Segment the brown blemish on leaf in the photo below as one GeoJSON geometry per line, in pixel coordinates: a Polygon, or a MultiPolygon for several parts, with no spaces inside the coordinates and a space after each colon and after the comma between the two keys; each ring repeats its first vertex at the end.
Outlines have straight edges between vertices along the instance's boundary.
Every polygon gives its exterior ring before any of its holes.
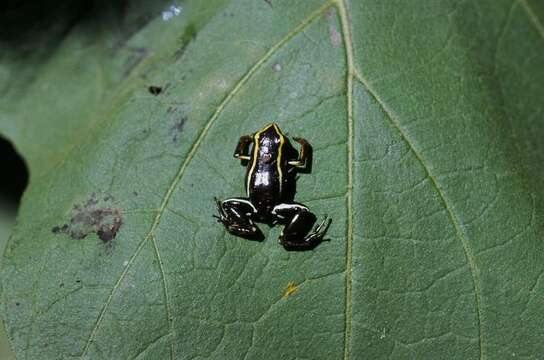
{"type": "Polygon", "coordinates": [[[286,299],[295,292],[298,288],[298,286],[293,282],[289,282],[287,285],[287,287],[282,297],[284,299],[286,299]]]}
{"type": "Polygon", "coordinates": [[[113,240],[123,223],[123,219],[120,210],[112,206],[113,197],[107,194],[99,198],[94,192],[91,197],[86,201],[80,204],[73,205],[72,215],[69,223],[53,227],[51,231],[55,234],[67,234],[73,239],[82,239],[94,232],[104,243],[108,243],[113,240]]]}

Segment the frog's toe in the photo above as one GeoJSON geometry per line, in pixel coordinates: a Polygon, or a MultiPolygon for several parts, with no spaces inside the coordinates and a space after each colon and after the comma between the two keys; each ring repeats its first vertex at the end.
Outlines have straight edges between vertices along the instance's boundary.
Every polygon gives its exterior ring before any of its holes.
{"type": "Polygon", "coordinates": [[[332,221],[327,215],[325,215],[322,222],[318,225],[316,226],[314,230],[310,235],[314,235],[318,237],[320,239],[322,239],[327,231],[332,221]]]}

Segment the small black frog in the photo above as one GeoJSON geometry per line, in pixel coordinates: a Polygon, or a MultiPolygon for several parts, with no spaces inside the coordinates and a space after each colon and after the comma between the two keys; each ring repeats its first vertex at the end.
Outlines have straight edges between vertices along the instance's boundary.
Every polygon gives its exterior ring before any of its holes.
{"type": "Polygon", "coordinates": [[[231,198],[221,201],[215,199],[219,215],[215,216],[225,227],[229,232],[235,235],[248,238],[260,238],[262,234],[254,222],[263,222],[273,225],[278,224],[285,224],[278,241],[288,250],[305,250],[312,249],[322,241],[331,220],[326,217],[311,231],[316,218],[305,205],[290,201],[293,197],[291,193],[295,169],[305,169],[308,165],[311,148],[310,144],[303,138],[292,138],[301,145],[300,153],[294,149],[287,138],[275,123],[271,123],[252,135],[246,135],[241,137],[234,153],[234,157],[247,164],[246,187],[247,198],[231,198]]]}

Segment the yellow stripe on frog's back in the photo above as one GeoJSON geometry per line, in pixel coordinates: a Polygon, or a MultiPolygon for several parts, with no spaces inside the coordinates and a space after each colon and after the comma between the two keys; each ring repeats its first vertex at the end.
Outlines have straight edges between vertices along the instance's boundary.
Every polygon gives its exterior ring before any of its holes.
{"type": "Polygon", "coordinates": [[[281,159],[283,146],[285,142],[285,138],[283,134],[279,128],[276,123],[271,123],[253,135],[253,145],[254,147],[253,152],[253,156],[250,169],[248,173],[246,184],[246,192],[248,197],[250,194],[250,184],[252,176],[255,170],[260,145],[259,142],[260,135],[271,127],[274,127],[280,139],[280,144],[278,150],[278,155],[276,164],[278,172],[279,178],[279,186],[280,194],[282,191],[283,175],[281,167],[281,159]]]}
{"type": "Polygon", "coordinates": [[[285,142],[285,138],[278,126],[274,123],[270,124],[274,127],[280,138],[280,144],[278,150],[277,164],[276,162],[279,178],[279,190],[280,194],[282,193],[283,175],[281,167],[281,162],[282,152],[283,146],[285,142]]]}
{"type": "Polygon", "coordinates": [[[259,145],[259,137],[262,131],[258,131],[260,132],[256,132],[253,136],[254,137],[253,142],[253,154],[251,166],[247,176],[246,183],[246,190],[247,196],[250,196],[250,184],[253,173],[255,169],[258,155],[259,145]]]}

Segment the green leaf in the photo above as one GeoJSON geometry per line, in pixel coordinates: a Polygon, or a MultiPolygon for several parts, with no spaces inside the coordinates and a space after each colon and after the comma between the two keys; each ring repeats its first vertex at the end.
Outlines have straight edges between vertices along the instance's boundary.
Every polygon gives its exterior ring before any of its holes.
{"type": "Polygon", "coordinates": [[[151,13],[156,17],[127,35],[119,18],[74,27],[57,47],[22,65],[4,57],[0,74],[9,80],[0,103],[0,130],[11,138],[30,164],[31,180],[2,264],[3,316],[18,358],[161,359],[165,358],[264,359],[386,359],[478,359],[537,358],[544,353],[544,220],[542,214],[544,195],[544,107],[544,7],[535,0],[431,1],[234,1],[184,2],[182,13],[164,22],[158,7],[152,12],[140,5],[132,9],[133,16],[151,13]],[[215,222],[213,197],[242,196],[244,170],[230,156],[238,137],[274,120],[291,136],[305,136],[314,146],[313,173],[299,176],[297,198],[318,215],[327,213],[334,219],[326,241],[311,252],[286,252],[276,241],[281,229],[262,226],[267,240],[259,244],[229,235],[215,222]]]}
{"type": "MultiPolygon", "coordinates": [[[[4,248],[14,224],[16,214],[15,209],[12,208],[3,204],[0,207],[0,253],[3,253],[4,248]]],[[[5,332],[3,325],[0,325],[0,358],[6,360],[10,360],[15,359],[14,355],[10,348],[8,338],[5,332]]]]}

